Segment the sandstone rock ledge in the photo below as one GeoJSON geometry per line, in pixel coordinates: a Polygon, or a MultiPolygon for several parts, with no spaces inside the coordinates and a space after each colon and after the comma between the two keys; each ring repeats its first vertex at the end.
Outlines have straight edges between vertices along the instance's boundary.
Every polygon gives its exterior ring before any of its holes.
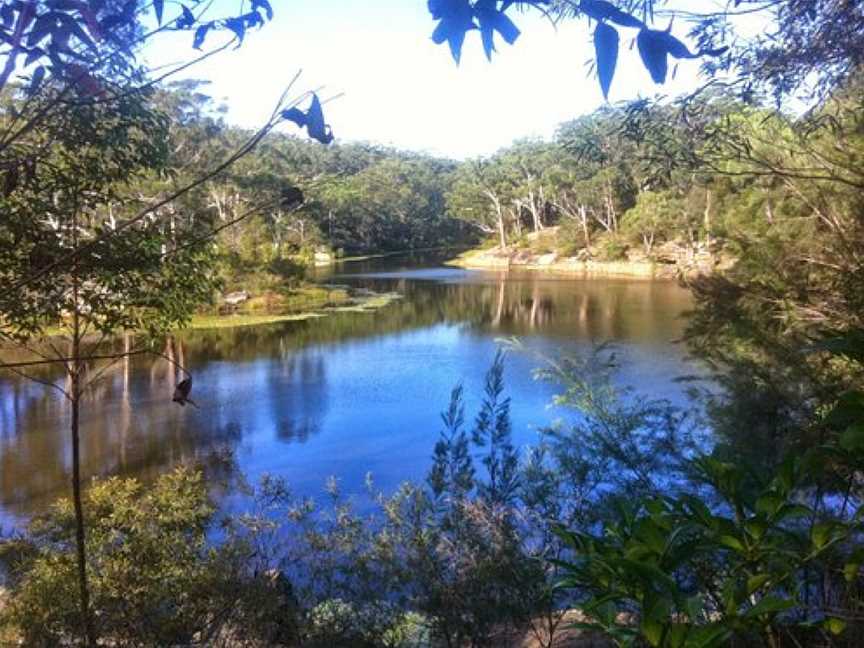
{"type": "Polygon", "coordinates": [[[465,268],[497,270],[524,269],[566,274],[580,277],[654,279],[675,279],[681,275],[679,265],[638,260],[614,261],[583,260],[576,257],[560,257],[553,253],[538,255],[523,251],[504,251],[496,249],[467,253],[449,263],[465,268]]]}

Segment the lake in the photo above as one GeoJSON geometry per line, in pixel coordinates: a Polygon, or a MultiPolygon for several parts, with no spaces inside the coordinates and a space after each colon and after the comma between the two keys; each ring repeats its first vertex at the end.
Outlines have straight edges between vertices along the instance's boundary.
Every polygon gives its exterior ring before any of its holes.
{"type": "MultiPolygon", "coordinates": [[[[344,493],[362,492],[366,474],[371,472],[378,487],[389,490],[403,480],[424,478],[451,389],[460,381],[466,388],[468,420],[475,415],[485,372],[495,356],[498,340],[517,335],[530,349],[549,355],[579,352],[606,341],[616,342],[623,365],[620,381],[646,394],[683,402],[683,388],[674,378],[694,371],[680,343],[690,293],[672,282],[578,279],[539,274],[480,272],[443,267],[435,258],[393,257],[363,262],[345,263],[317,274],[316,281],[399,293],[402,298],[374,312],[338,312],[322,318],[263,326],[186,332],[169,341],[165,349],[194,374],[194,397],[200,408],[182,407],[170,402],[176,379],[172,365],[164,359],[136,358],[119,364],[85,396],[82,419],[83,476],[122,474],[149,479],[185,460],[218,466],[226,448],[233,451],[236,467],[252,481],[266,472],[286,477],[296,495],[320,495],[327,477],[337,475],[344,493]]],[[[68,405],[56,391],[0,373],[0,520],[5,528],[16,526],[69,490],[68,405]]],[[[548,408],[556,386],[533,380],[532,371],[541,362],[531,354],[509,353],[506,363],[507,394],[512,398],[514,439],[519,446],[536,441],[538,428],[571,413],[548,408]]]]}

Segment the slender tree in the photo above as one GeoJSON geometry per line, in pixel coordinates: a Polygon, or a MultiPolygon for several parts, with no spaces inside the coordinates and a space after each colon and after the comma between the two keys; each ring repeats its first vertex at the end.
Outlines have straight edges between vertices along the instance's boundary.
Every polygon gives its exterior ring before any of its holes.
{"type": "Polygon", "coordinates": [[[150,5],[160,27],[148,32],[137,3],[97,2],[54,3],[29,0],[2,5],[3,68],[0,80],[3,101],[0,116],[0,170],[3,174],[0,210],[5,215],[0,224],[0,338],[29,350],[32,359],[0,367],[44,383],[34,371],[41,364],[62,364],[67,377],[66,384],[45,383],[61,392],[70,404],[70,430],[82,636],[91,647],[99,640],[89,595],[85,517],[82,504],[80,465],[80,423],[83,394],[109,367],[123,357],[151,351],[150,340],[187,320],[196,305],[209,299],[214,287],[210,239],[216,228],[209,213],[178,213],[178,200],[247,155],[276,124],[288,119],[325,143],[332,139],[315,95],[307,112],[297,106],[308,94],[289,104],[283,98],[268,123],[208,169],[155,197],[138,196],[129,186],[168,172],[168,119],[152,105],[155,83],[199,60],[242,42],[248,29],[262,25],[273,13],[266,0],[256,0],[245,13],[215,20],[182,6],[177,17],[163,16],[164,2],[150,5]],[[136,62],[136,51],[160,32],[189,29],[195,49],[201,48],[210,33],[225,32],[230,36],[210,50],[156,78],[136,62]],[[117,349],[114,334],[124,331],[138,331],[140,342],[135,348],[117,349]],[[22,84],[13,78],[23,65],[26,69],[22,84]]]}

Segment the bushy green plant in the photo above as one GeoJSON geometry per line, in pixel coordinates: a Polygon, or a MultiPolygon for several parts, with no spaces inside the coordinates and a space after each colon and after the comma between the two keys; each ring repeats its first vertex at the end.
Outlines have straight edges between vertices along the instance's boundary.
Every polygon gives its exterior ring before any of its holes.
{"type": "MultiPolygon", "coordinates": [[[[588,527],[604,517],[608,510],[607,502],[617,497],[627,498],[673,491],[686,485],[688,463],[707,442],[705,435],[687,411],[664,399],[649,398],[617,383],[620,364],[615,346],[602,344],[583,354],[556,358],[537,355],[543,366],[534,372],[536,378],[553,384],[560,390],[552,401],[557,410],[566,414],[541,431],[540,442],[527,452],[521,467],[522,481],[521,500],[528,512],[539,517],[532,526],[536,530],[545,529],[544,520],[554,519],[564,524],[588,527]]],[[[525,350],[519,342],[510,340],[513,348],[525,350]]]]}
{"type": "Polygon", "coordinates": [[[556,563],[565,573],[558,586],[572,593],[588,619],[581,627],[601,630],[621,646],[647,645],[668,648],[706,648],[712,646],[813,646],[858,645],[864,635],[856,613],[860,606],[861,565],[864,557],[861,493],[858,477],[864,465],[864,396],[852,393],[838,403],[826,419],[842,431],[832,441],[800,457],[790,456],[774,474],[765,475],[706,455],[693,462],[698,489],[677,496],[644,498],[628,503],[620,502],[614,520],[604,524],[601,531],[557,529],[572,554],[556,563]]]}
{"type": "Polygon", "coordinates": [[[644,191],[640,193],[635,205],[627,211],[622,221],[622,234],[630,241],[642,246],[645,255],[650,257],[656,245],[665,241],[668,234],[665,230],[670,222],[674,222],[677,214],[682,210],[680,203],[671,192],[644,191]]]}
{"type": "MultiPolygon", "coordinates": [[[[270,272],[280,277],[290,285],[296,284],[303,275],[304,271],[304,266],[292,259],[282,257],[278,257],[270,261],[268,269],[270,272]]],[[[305,265],[311,265],[310,259],[304,256],[302,259],[305,265]]]]}
{"type": "Polygon", "coordinates": [[[575,256],[585,249],[587,251],[584,231],[578,222],[574,219],[567,219],[562,221],[559,227],[556,239],[556,246],[555,251],[563,257],[575,256]]]}
{"type": "Polygon", "coordinates": [[[555,251],[556,247],[555,236],[545,235],[541,234],[532,238],[528,241],[528,245],[531,252],[535,254],[547,254],[555,251]]]}
{"type": "MultiPolygon", "coordinates": [[[[201,472],[184,467],[161,477],[148,489],[135,480],[115,478],[94,482],[86,494],[88,567],[97,632],[114,646],[163,646],[198,642],[214,646],[240,627],[251,641],[290,636],[293,623],[290,592],[275,575],[255,570],[249,543],[234,535],[217,544],[207,541],[214,513],[201,472]]],[[[74,516],[71,503],[62,499],[46,514],[33,522],[25,551],[19,551],[13,569],[14,580],[9,603],[1,613],[6,624],[17,629],[26,646],[59,645],[77,636],[81,624],[74,549],[74,516]]]]}
{"type": "Polygon", "coordinates": [[[629,246],[625,239],[620,235],[612,233],[608,233],[598,239],[597,248],[598,258],[603,261],[617,261],[626,260],[629,246]]]}
{"type": "Polygon", "coordinates": [[[309,612],[308,628],[304,640],[304,646],[328,648],[425,648],[432,645],[425,618],[415,613],[402,613],[396,605],[386,603],[354,604],[338,599],[330,599],[319,604],[309,612]]]}
{"type": "Polygon", "coordinates": [[[530,553],[516,520],[520,487],[519,456],[512,443],[508,398],[503,397],[504,356],[499,352],[486,376],[483,401],[470,436],[472,445],[479,450],[482,470],[475,472],[469,448],[469,437],[463,429],[464,413],[461,388],[454,389],[449,408],[442,416],[445,429],[437,446],[429,478],[435,514],[429,521],[428,531],[431,542],[413,556],[425,576],[419,583],[418,608],[430,618],[435,635],[449,646],[487,644],[496,629],[525,623],[542,608],[545,577],[542,566],[530,553]]]}

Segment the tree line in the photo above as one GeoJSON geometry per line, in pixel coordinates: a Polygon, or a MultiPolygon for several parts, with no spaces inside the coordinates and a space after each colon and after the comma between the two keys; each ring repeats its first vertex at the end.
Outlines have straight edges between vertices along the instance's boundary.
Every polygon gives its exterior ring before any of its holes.
{"type": "MultiPolygon", "coordinates": [[[[289,275],[312,263],[316,252],[339,256],[401,251],[464,243],[470,232],[461,222],[449,216],[445,206],[446,193],[455,162],[426,155],[369,144],[335,144],[326,148],[285,132],[270,132],[249,154],[221,174],[215,176],[186,198],[185,223],[208,218],[219,231],[214,239],[224,276],[269,273],[289,275]]],[[[206,94],[206,82],[182,81],[165,88],[155,99],[155,107],[169,116],[171,156],[170,171],[172,183],[229,153],[249,136],[248,131],[225,123],[219,105],[206,94]]],[[[150,195],[157,195],[159,187],[150,187],[150,195]]]]}
{"type": "MultiPolygon", "coordinates": [[[[845,92],[802,116],[776,111],[764,102],[745,103],[727,91],[706,92],[685,102],[660,104],[641,103],[610,106],[560,125],[551,140],[520,140],[488,157],[457,161],[363,144],[343,144],[324,148],[283,133],[270,133],[257,149],[188,199],[187,221],[209,215],[221,230],[217,239],[224,267],[235,273],[289,271],[312,261],[316,250],[345,255],[401,251],[446,245],[468,245],[487,240],[503,248],[531,247],[532,235],[551,229],[554,235],[534,247],[566,256],[603,260],[632,259],[668,262],[671,254],[704,254],[729,260],[740,257],[750,241],[771,237],[788,237],[806,226],[817,212],[810,178],[773,174],[770,170],[800,166],[818,158],[825,181],[840,178],[841,200],[850,200],[858,185],[847,168],[862,146],[849,106],[859,91],[855,81],[845,92]],[[827,159],[819,153],[836,137],[837,129],[843,129],[844,150],[827,159]],[[303,201],[285,205],[284,195],[297,188],[303,201]]],[[[159,105],[170,114],[173,182],[186,169],[216,158],[243,140],[244,130],[226,125],[199,82],[181,82],[160,94],[159,105]]],[[[157,196],[159,187],[142,185],[141,191],[157,196]]]]}

